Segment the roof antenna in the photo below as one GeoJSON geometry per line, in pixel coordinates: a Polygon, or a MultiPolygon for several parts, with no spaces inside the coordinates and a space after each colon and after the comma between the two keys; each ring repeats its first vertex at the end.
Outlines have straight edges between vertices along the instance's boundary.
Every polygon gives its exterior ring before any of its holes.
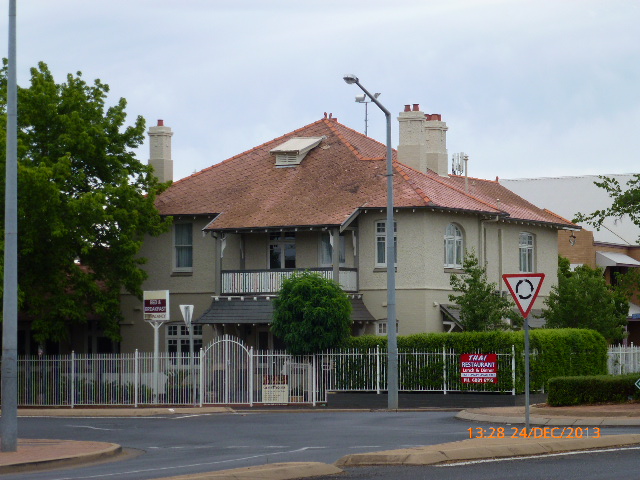
{"type": "MultiPolygon", "coordinates": [[[[367,98],[370,98],[365,94],[361,94],[363,95],[356,95],[355,100],[358,103],[364,103],[365,105],[365,136],[368,136],[368,103],[371,103],[371,100],[367,100],[367,98]]],[[[381,94],[382,93],[374,93],[374,98],[378,98],[381,94]]]]}

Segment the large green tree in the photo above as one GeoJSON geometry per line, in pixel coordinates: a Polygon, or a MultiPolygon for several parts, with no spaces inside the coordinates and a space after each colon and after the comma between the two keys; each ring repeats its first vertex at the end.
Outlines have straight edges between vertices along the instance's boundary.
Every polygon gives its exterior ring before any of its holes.
{"type": "Polygon", "coordinates": [[[460,312],[460,322],[465,331],[481,331],[506,330],[513,327],[505,320],[511,319],[513,326],[522,326],[522,317],[514,311],[515,306],[510,298],[500,295],[496,284],[488,281],[486,273],[486,268],[480,265],[477,257],[474,252],[468,252],[465,256],[463,263],[463,274],[451,274],[450,285],[456,294],[449,294],[449,300],[455,302],[460,312]]]}
{"type": "Polygon", "coordinates": [[[627,214],[633,223],[640,226],[640,174],[635,174],[632,179],[627,182],[625,187],[621,186],[619,182],[614,178],[610,178],[605,176],[600,176],[600,181],[594,182],[595,185],[607,191],[612,200],[611,206],[588,214],[578,213],[573,221],[580,222],[585,222],[599,229],[606,218],[611,217],[618,218],[627,214]]]}
{"type": "MultiPolygon", "coordinates": [[[[160,217],[154,205],[156,194],[165,186],[158,183],[149,167],[135,159],[134,150],[144,141],[145,123],[143,117],[137,117],[132,125],[126,126],[125,100],[121,99],[113,106],[105,106],[109,87],[98,79],[92,84],[85,83],[80,72],[68,75],[65,82],[57,84],[46,64],[42,63],[31,70],[30,87],[18,89],[18,261],[20,316],[32,321],[32,329],[38,341],[67,339],[71,328],[95,317],[107,335],[113,339],[119,339],[119,296],[122,290],[140,295],[145,273],[140,267],[144,261],[138,254],[144,235],[156,235],[168,229],[168,220],[160,217]]],[[[6,110],[7,64],[5,59],[0,75],[0,137],[5,138],[6,110]]],[[[5,147],[0,152],[0,167],[4,179],[5,147]]],[[[1,183],[0,201],[4,203],[4,182],[1,183]]]]}
{"type": "Polygon", "coordinates": [[[274,299],[274,310],[271,328],[273,334],[282,339],[288,351],[297,355],[308,355],[330,348],[341,347],[351,335],[351,317],[352,307],[349,298],[335,281],[326,279],[318,274],[309,272],[304,272],[292,276],[284,281],[278,297],[274,299]]]}
{"type": "Polygon", "coordinates": [[[545,301],[546,309],[542,310],[548,328],[588,328],[598,331],[611,343],[620,342],[624,337],[624,328],[629,307],[627,294],[624,289],[607,284],[601,269],[582,265],[571,271],[569,261],[565,258],[559,256],[558,279],[558,284],[553,286],[550,295],[545,301]]]}

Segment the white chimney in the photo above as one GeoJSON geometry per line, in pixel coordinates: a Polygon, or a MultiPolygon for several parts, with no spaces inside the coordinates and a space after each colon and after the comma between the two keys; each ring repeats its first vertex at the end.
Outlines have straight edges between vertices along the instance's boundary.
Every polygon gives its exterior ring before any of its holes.
{"type": "Polygon", "coordinates": [[[442,176],[448,176],[448,155],[446,147],[446,134],[447,128],[446,123],[442,121],[440,114],[424,114],[420,109],[419,104],[413,104],[413,109],[410,104],[405,106],[404,112],[399,113],[399,133],[398,160],[403,163],[417,170],[425,172],[429,169],[442,176]]]}
{"type": "Polygon", "coordinates": [[[173,161],[171,157],[171,138],[173,134],[170,127],[166,127],[163,120],[158,120],[158,124],[154,127],[150,127],[148,133],[150,141],[150,156],[149,165],[151,165],[158,180],[162,182],[173,180],[173,161]]]}

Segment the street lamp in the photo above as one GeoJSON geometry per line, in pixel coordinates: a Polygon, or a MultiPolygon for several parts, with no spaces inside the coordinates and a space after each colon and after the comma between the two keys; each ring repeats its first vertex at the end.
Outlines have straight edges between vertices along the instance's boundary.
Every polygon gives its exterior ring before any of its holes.
{"type": "Polygon", "coordinates": [[[386,118],[387,172],[387,208],[386,231],[387,294],[387,319],[388,353],[387,387],[388,393],[388,409],[395,411],[398,407],[398,361],[396,319],[395,256],[395,234],[393,188],[393,172],[391,138],[391,113],[377,100],[377,95],[373,95],[364,87],[360,83],[358,77],[352,74],[347,74],[343,78],[347,84],[356,84],[384,113],[386,118]]]}

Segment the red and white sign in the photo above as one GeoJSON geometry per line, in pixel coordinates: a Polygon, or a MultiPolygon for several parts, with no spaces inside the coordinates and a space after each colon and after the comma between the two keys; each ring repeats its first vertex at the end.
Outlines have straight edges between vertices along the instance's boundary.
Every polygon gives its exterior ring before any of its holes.
{"type": "Polygon", "coordinates": [[[527,318],[538,295],[545,276],[543,273],[532,274],[505,274],[502,276],[523,317],[527,318]]]}
{"type": "Polygon", "coordinates": [[[460,370],[462,383],[498,383],[498,378],[497,374],[498,370],[497,354],[494,353],[490,354],[462,354],[460,357],[460,370]]]}
{"type": "Polygon", "coordinates": [[[144,320],[160,320],[167,321],[170,319],[169,314],[169,290],[161,290],[159,291],[143,291],[143,310],[144,320]]]}

